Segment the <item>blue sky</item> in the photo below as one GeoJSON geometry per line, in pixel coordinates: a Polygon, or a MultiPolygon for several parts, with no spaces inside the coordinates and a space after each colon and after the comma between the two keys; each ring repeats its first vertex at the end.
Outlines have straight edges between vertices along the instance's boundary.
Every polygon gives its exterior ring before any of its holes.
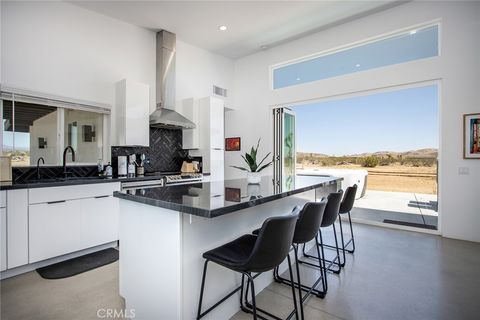
{"type": "MultiPolygon", "coordinates": [[[[16,149],[19,150],[29,150],[30,142],[30,138],[29,133],[17,132],[15,134],[15,141],[16,149]]],[[[13,133],[11,132],[5,131],[3,134],[3,146],[7,148],[9,150],[12,148],[13,144],[13,133]]]]}
{"type": "Polygon", "coordinates": [[[423,87],[406,89],[326,102],[290,107],[296,113],[297,127],[297,152],[313,152],[339,156],[366,152],[385,151],[405,151],[424,148],[438,148],[438,90],[436,85],[423,87]]]}

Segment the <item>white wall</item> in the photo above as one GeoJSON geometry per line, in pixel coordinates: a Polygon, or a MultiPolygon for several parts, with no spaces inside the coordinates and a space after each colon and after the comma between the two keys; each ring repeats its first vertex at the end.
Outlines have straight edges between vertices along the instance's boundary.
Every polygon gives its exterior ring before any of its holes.
{"type": "MultiPolygon", "coordinates": [[[[243,150],[254,144],[258,138],[262,137],[262,153],[272,150],[272,132],[271,109],[273,105],[330,97],[423,81],[440,80],[441,121],[439,202],[441,230],[444,236],[480,242],[480,212],[476,198],[479,192],[478,183],[480,176],[480,160],[462,160],[462,114],[472,112],[480,112],[480,91],[478,87],[480,80],[480,64],[478,60],[480,25],[480,2],[411,2],[271,49],[235,61],[234,98],[237,111],[226,113],[226,136],[241,136],[243,150]],[[430,21],[441,18],[441,56],[352,74],[273,91],[269,87],[269,66],[317,52],[327,50],[430,21]],[[466,176],[458,175],[458,167],[469,167],[471,173],[466,176]]],[[[226,152],[226,179],[244,175],[229,166],[242,163],[239,152],[226,152]]]]}
{"type": "MultiPolygon", "coordinates": [[[[155,105],[155,32],[134,26],[106,16],[63,2],[10,2],[1,1],[1,73],[2,85],[62,96],[114,105],[115,97],[115,82],[126,78],[150,85],[150,108],[153,112],[155,105]]],[[[190,97],[199,98],[211,95],[213,83],[231,90],[233,81],[233,64],[231,60],[185,43],[177,39],[177,100],[190,97]]],[[[115,124],[112,120],[112,135],[115,136],[115,124]]]]}
{"type": "MultiPolygon", "coordinates": [[[[114,105],[114,83],[123,78],[128,78],[154,86],[155,80],[155,36],[153,32],[62,2],[3,2],[1,15],[2,33],[2,85],[73,98],[114,105]]],[[[115,134],[115,123],[112,123],[112,133],[115,134]]],[[[153,92],[150,98],[152,106],[154,103],[153,92]]]]}
{"type": "Polygon", "coordinates": [[[177,90],[176,94],[177,100],[194,97],[195,98],[201,98],[211,96],[213,92],[213,84],[228,89],[228,97],[226,100],[226,107],[233,107],[233,96],[231,91],[233,87],[233,76],[234,64],[232,60],[186,43],[177,38],[177,61],[176,65],[177,75],[177,90]]]}

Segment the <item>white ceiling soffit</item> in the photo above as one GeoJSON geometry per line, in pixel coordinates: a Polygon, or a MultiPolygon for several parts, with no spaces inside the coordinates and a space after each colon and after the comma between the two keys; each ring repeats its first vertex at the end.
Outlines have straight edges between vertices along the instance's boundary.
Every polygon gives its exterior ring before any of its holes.
{"type": "Polygon", "coordinates": [[[405,2],[396,0],[376,1],[340,1],[335,1],[67,1],[83,8],[115,18],[138,26],[157,31],[163,29],[176,33],[179,38],[188,43],[225,56],[234,59],[240,58],[253,53],[300,37],[398,5],[405,2]],[[227,31],[221,31],[217,28],[223,25],[227,27],[227,31]]]}

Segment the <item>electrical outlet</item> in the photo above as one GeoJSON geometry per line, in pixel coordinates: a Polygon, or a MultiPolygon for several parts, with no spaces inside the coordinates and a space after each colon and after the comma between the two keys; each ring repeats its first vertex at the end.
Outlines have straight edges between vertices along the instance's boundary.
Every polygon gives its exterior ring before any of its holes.
{"type": "Polygon", "coordinates": [[[467,167],[459,167],[458,172],[459,175],[469,175],[469,168],[467,167]]]}

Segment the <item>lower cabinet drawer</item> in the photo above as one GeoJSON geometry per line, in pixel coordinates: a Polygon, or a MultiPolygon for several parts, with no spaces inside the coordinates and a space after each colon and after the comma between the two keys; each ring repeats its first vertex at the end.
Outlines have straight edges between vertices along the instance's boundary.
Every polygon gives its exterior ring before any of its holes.
{"type": "Polygon", "coordinates": [[[76,251],[82,249],[81,232],[80,228],[81,222],[81,200],[71,200],[31,205],[29,207],[29,263],[35,262],[76,251]]]}
{"type": "Polygon", "coordinates": [[[82,199],[81,230],[82,246],[86,248],[118,240],[118,198],[111,196],[103,196],[94,198],[82,199]]]}
{"type": "Polygon", "coordinates": [[[118,240],[118,199],[111,196],[98,196],[98,197],[75,200],[60,201],[38,204],[33,204],[29,206],[29,263],[32,263],[118,240]]]}

